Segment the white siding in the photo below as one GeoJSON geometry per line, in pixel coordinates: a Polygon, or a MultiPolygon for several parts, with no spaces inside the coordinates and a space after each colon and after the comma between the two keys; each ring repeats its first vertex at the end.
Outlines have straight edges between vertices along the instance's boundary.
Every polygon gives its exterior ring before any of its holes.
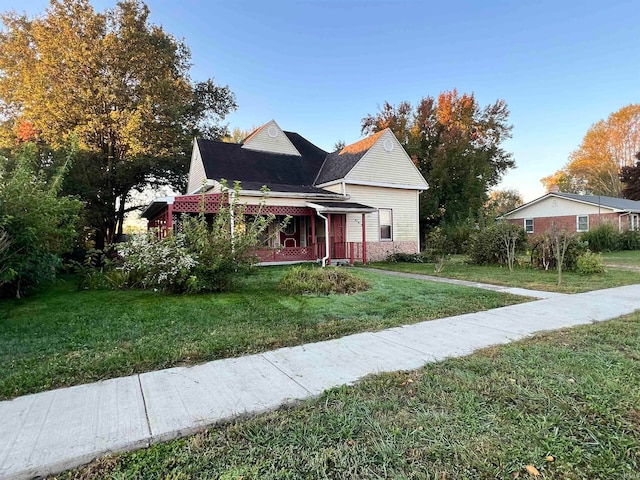
{"type": "Polygon", "coordinates": [[[360,160],[352,170],[345,176],[346,180],[415,186],[418,189],[426,190],[428,185],[406,152],[391,131],[386,131],[360,160]],[[385,151],[384,146],[385,141],[389,141],[393,146],[392,151],[385,151]]]}
{"type": "MultiPolygon", "coordinates": [[[[347,193],[351,198],[347,201],[359,203],[376,208],[390,208],[393,212],[393,241],[419,241],[418,214],[418,190],[410,190],[354,185],[346,185],[347,193]]],[[[347,214],[347,241],[358,242],[362,240],[361,214],[347,214]]],[[[366,214],[367,241],[379,241],[378,213],[366,214]]]]}
{"type": "Polygon", "coordinates": [[[197,143],[194,139],[194,142],[190,166],[187,190],[186,194],[189,194],[202,187],[203,184],[206,179],[206,174],[199,150],[197,146],[197,143]]]}
{"type": "Polygon", "coordinates": [[[564,216],[573,215],[602,214],[614,212],[612,209],[602,206],[600,208],[596,205],[592,205],[557,197],[549,197],[532,205],[527,206],[516,212],[505,217],[509,219],[517,219],[564,216]]]}
{"type": "Polygon", "coordinates": [[[300,156],[300,154],[276,122],[272,120],[258,129],[258,131],[245,142],[242,147],[243,148],[268,152],[286,154],[300,156]],[[269,134],[270,129],[276,131],[276,136],[272,138],[269,134]]]}

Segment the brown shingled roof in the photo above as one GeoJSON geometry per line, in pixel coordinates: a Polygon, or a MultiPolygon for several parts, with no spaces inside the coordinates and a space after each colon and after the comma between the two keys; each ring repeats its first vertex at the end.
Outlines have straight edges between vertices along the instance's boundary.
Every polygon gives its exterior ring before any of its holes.
{"type": "Polygon", "coordinates": [[[339,153],[339,155],[348,154],[355,154],[365,152],[369,150],[376,142],[380,137],[380,136],[386,132],[386,129],[374,134],[357,142],[350,145],[344,147],[339,153]]]}
{"type": "Polygon", "coordinates": [[[317,185],[344,178],[359,161],[388,129],[385,129],[357,142],[345,147],[339,152],[335,152],[328,154],[314,182],[317,185]]]}

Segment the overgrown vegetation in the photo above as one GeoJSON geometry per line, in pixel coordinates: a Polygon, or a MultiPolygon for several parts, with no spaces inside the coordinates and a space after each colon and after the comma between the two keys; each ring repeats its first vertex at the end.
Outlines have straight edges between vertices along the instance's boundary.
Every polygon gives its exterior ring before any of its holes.
{"type": "Polygon", "coordinates": [[[559,230],[555,232],[548,231],[538,235],[533,238],[531,244],[531,267],[546,270],[557,270],[558,266],[556,247],[558,244],[565,245],[564,254],[562,260],[562,270],[574,271],[578,258],[587,251],[587,244],[581,241],[578,236],[559,230]]]}
{"type": "Polygon", "coordinates": [[[438,318],[493,308],[524,301],[522,297],[451,285],[397,278],[357,269],[352,274],[372,284],[370,289],[353,295],[287,295],[276,288],[287,267],[262,267],[239,279],[233,290],[212,295],[166,295],[150,290],[109,290],[77,291],[75,278],[68,278],[29,298],[3,301],[0,307],[3,318],[0,322],[0,398],[7,398],[50,389],[179,365],[191,364],[332,338],[364,331],[371,331],[438,318]]]}
{"type": "Polygon", "coordinates": [[[45,284],[54,280],[57,269],[61,266],[61,255],[72,249],[77,236],[77,229],[81,205],[79,201],[69,197],[59,195],[62,181],[73,156],[73,148],[67,156],[65,166],[48,178],[40,165],[48,160],[40,156],[34,144],[26,143],[10,158],[0,158],[0,296],[15,296],[19,298],[38,285],[45,284]]]}
{"type": "Polygon", "coordinates": [[[524,251],[527,245],[527,237],[526,233],[522,227],[506,222],[498,222],[478,230],[471,235],[469,242],[468,254],[470,262],[474,264],[483,265],[495,264],[506,265],[512,269],[516,254],[524,251]]]}
{"type": "MultiPolygon", "coordinates": [[[[511,272],[506,267],[498,265],[473,265],[468,263],[466,256],[459,255],[453,256],[442,273],[435,275],[450,278],[505,286],[563,293],[575,293],[639,283],[640,277],[634,271],[624,268],[624,265],[634,265],[640,269],[640,252],[619,252],[633,254],[610,258],[610,254],[605,254],[606,263],[616,263],[618,267],[607,267],[605,272],[598,274],[585,275],[572,271],[563,271],[563,285],[557,286],[557,274],[555,269],[530,268],[528,255],[519,257],[519,264],[511,272]]],[[[395,263],[378,262],[370,265],[376,268],[427,275],[434,275],[430,264],[401,263],[395,263]]]]}
{"type": "Polygon", "coordinates": [[[588,244],[589,249],[594,252],[608,252],[626,250],[640,250],[640,231],[636,230],[629,230],[619,231],[617,225],[613,224],[609,222],[605,222],[600,225],[590,228],[590,230],[581,234],[581,239],[588,244]]]}
{"type": "MultiPolygon", "coordinates": [[[[246,206],[238,202],[240,185],[237,181],[233,190],[229,192],[228,201],[221,202],[217,213],[210,215],[205,213],[205,197],[202,193],[200,212],[197,216],[183,215],[176,231],[161,239],[156,232],[135,235],[126,243],[115,245],[118,259],[98,262],[106,267],[100,271],[84,270],[83,288],[99,287],[153,289],[174,293],[197,293],[228,291],[242,273],[246,273],[251,266],[258,261],[254,251],[271,235],[277,235],[286,223],[273,225],[268,236],[267,231],[276,218],[271,214],[262,214],[261,209],[254,215],[245,215],[246,206]]],[[[89,259],[94,254],[89,252],[89,259]]]]}
{"type": "Polygon", "coordinates": [[[370,283],[364,279],[356,276],[347,271],[343,268],[332,267],[318,268],[311,268],[304,266],[297,266],[288,270],[284,275],[278,284],[278,288],[283,291],[294,294],[320,294],[325,295],[332,294],[354,294],[366,290],[370,288],[370,283]]]}
{"type": "Polygon", "coordinates": [[[248,420],[218,426],[188,438],[155,445],[145,450],[103,458],[77,471],[61,474],[58,479],[131,478],[142,474],[149,479],[172,478],[269,479],[296,478],[519,479],[534,478],[532,467],[545,479],[638,479],[640,468],[640,361],[640,313],[621,319],[542,335],[517,343],[486,349],[468,357],[427,365],[421,370],[372,376],[352,387],[335,388],[314,399],[248,420]]]}
{"type": "Polygon", "coordinates": [[[615,251],[621,249],[621,234],[616,226],[609,222],[606,222],[594,227],[591,227],[588,231],[581,234],[581,239],[587,243],[589,250],[596,252],[615,251]]]}
{"type": "Polygon", "coordinates": [[[583,275],[588,275],[604,273],[605,271],[601,254],[597,254],[588,250],[578,258],[576,264],[576,272],[583,275]]]}

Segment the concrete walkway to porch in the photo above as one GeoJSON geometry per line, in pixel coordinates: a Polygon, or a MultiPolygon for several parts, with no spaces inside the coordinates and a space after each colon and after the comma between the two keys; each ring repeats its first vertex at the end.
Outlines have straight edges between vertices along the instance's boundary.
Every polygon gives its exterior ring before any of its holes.
{"type": "Polygon", "coordinates": [[[367,267],[366,269],[377,273],[408,278],[459,285],[477,288],[499,292],[507,293],[541,299],[555,298],[561,296],[566,296],[567,294],[543,291],[497,285],[476,282],[428,275],[394,271],[367,267]]]}
{"type": "Polygon", "coordinates": [[[199,366],[174,368],[35,394],[0,403],[0,479],[21,479],[42,476],[78,466],[104,454],[141,448],[157,442],[187,435],[219,422],[268,411],[285,404],[316,396],[329,388],[352,383],[367,375],[386,371],[409,370],[450,357],[467,355],[480,348],[514,341],[538,332],[608,320],[640,309],[640,284],[573,295],[564,295],[486,311],[446,318],[370,333],[362,333],[336,339],[237,358],[214,361],[199,366]]]}

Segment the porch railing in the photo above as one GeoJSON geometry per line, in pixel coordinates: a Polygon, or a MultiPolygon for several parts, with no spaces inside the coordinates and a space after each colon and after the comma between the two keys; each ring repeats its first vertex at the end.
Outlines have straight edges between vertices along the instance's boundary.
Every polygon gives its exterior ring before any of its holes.
{"type": "MultiPolygon", "coordinates": [[[[326,254],[326,249],[324,241],[323,243],[313,244],[309,246],[300,247],[263,248],[255,251],[261,262],[306,261],[313,261],[323,258],[326,254]]],[[[363,254],[362,242],[338,242],[330,246],[332,259],[348,260],[352,263],[363,260],[363,254]]]]}

